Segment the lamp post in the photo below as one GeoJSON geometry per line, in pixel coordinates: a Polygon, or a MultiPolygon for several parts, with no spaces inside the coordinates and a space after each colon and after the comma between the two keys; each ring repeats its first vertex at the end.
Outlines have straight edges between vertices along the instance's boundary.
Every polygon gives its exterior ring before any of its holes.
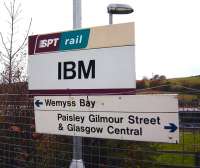
{"type": "Polygon", "coordinates": [[[135,11],[133,9],[130,5],[124,4],[109,4],[107,8],[107,12],[109,13],[109,24],[113,24],[113,14],[129,14],[135,11]]]}

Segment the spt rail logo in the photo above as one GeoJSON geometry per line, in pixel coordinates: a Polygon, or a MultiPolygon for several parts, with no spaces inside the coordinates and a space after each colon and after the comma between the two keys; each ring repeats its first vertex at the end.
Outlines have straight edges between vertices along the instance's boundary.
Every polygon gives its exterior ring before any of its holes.
{"type": "Polygon", "coordinates": [[[90,29],[82,29],[82,30],[66,32],[61,33],[61,39],[60,48],[58,49],[63,50],[70,50],[75,49],[86,48],[88,44],[89,35],[90,33],[90,29]]]}
{"type": "Polygon", "coordinates": [[[69,50],[86,48],[87,47],[90,33],[90,29],[83,29],[81,30],[72,31],[66,32],[58,33],[43,35],[29,36],[29,55],[33,55],[37,53],[48,52],[58,51],[62,51],[69,50]]]}
{"type": "Polygon", "coordinates": [[[52,39],[45,39],[40,41],[39,44],[39,48],[46,48],[47,46],[47,48],[51,46],[51,45],[56,46],[57,46],[57,45],[59,38],[56,38],[52,39]]]}
{"type": "Polygon", "coordinates": [[[60,41],[61,37],[60,39],[60,33],[54,33],[56,34],[42,35],[38,35],[36,41],[35,45],[35,49],[34,53],[48,52],[57,51],[59,50],[60,41]]]}

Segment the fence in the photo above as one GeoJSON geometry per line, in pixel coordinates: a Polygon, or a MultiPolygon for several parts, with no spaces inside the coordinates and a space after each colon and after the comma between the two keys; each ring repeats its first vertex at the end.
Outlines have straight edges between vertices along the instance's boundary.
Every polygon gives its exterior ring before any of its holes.
{"type": "MultiPolygon", "coordinates": [[[[200,168],[200,111],[199,104],[191,107],[187,107],[182,103],[179,113],[180,117],[180,144],[153,143],[135,142],[130,141],[110,140],[90,138],[83,138],[83,159],[86,168],[160,168],[200,168]]],[[[0,168],[68,168],[72,158],[73,144],[73,138],[68,136],[62,136],[39,134],[35,133],[33,102],[33,97],[29,95],[1,94],[0,97],[0,168]]]]}

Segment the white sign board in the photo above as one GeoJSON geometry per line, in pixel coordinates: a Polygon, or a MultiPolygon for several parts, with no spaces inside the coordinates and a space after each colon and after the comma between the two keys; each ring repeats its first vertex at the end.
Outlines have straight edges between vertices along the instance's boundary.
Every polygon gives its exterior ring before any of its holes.
{"type": "Polygon", "coordinates": [[[95,93],[104,91],[108,93],[126,91],[134,91],[136,87],[135,66],[135,52],[134,29],[134,23],[127,23],[121,24],[103,26],[85,29],[77,29],[77,30],[48,34],[29,36],[28,77],[29,89],[31,93],[48,93],[52,94],[77,93],[95,93]]]}
{"type": "Polygon", "coordinates": [[[35,112],[36,132],[41,133],[75,136],[87,137],[102,138],[139,141],[158,142],[179,143],[179,134],[178,105],[176,95],[123,95],[124,96],[58,96],[38,96],[34,98],[35,112]]]}
{"type": "Polygon", "coordinates": [[[69,89],[105,89],[110,88],[114,89],[121,88],[131,88],[135,87],[135,83],[134,52],[134,46],[127,46],[125,47],[105,48],[101,49],[85,50],[62,52],[58,53],[40,54],[35,55],[29,58],[29,70],[31,74],[29,78],[29,88],[37,90],[44,90],[69,89]],[[73,65],[75,68],[72,70],[73,65]]]}

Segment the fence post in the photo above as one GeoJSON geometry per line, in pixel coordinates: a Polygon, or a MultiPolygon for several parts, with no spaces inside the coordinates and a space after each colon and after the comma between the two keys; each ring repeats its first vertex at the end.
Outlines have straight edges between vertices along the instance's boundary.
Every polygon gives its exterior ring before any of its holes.
{"type": "Polygon", "coordinates": [[[195,155],[195,168],[200,168],[200,152],[196,152],[195,155]]]}

